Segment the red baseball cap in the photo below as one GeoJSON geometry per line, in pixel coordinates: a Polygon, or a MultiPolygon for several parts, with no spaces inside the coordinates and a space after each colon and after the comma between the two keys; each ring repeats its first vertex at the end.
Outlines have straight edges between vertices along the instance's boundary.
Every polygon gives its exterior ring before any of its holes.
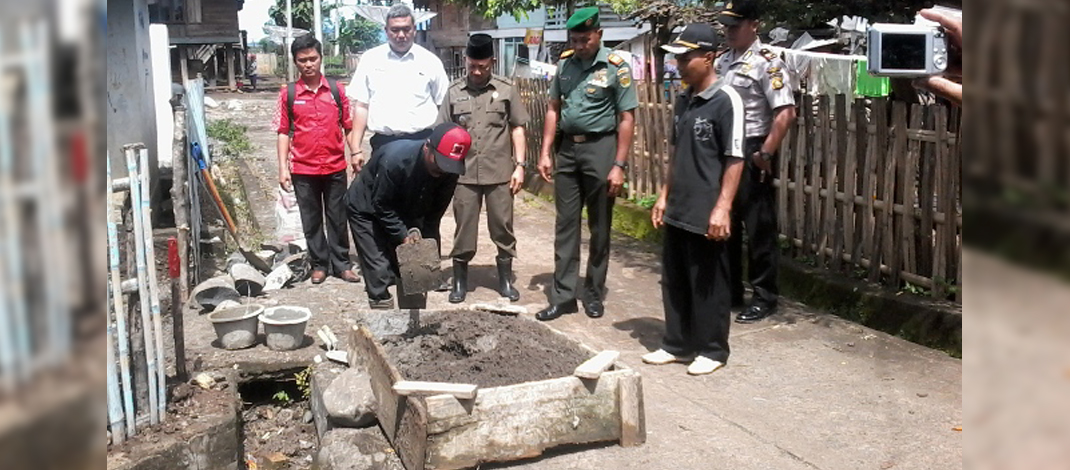
{"type": "Polygon", "coordinates": [[[435,162],[443,172],[460,175],[465,175],[465,159],[471,148],[472,139],[469,133],[462,127],[452,122],[446,122],[435,127],[429,139],[429,144],[435,156],[435,162]]]}

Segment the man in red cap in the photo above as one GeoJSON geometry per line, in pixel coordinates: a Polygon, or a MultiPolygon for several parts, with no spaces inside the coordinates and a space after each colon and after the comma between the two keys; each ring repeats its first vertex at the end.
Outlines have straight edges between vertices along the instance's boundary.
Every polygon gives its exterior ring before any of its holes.
{"type": "Polygon", "coordinates": [[[453,123],[444,123],[436,126],[427,140],[398,140],[384,145],[376,150],[347,192],[347,201],[350,228],[358,248],[358,257],[371,309],[392,309],[395,303],[387,288],[394,283],[398,275],[398,264],[395,251],[400,244],[415,241],[408,235],[409,229],[419,229],[422,237],[436,240],[441,247],[440,221],[451,201],[459,176],[465,174],[465,161],[472,144],[471,136],[465,129],[453,123]]]}

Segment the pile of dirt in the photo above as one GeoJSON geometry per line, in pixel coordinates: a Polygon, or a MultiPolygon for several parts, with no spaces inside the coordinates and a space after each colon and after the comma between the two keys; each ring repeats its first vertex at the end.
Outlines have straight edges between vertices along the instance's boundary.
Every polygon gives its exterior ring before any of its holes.
{"type": "Polygon", "coordinates": [[[463,383],[471,383],[486,388],[570,376],[578,365],[590,358],[590,353],[564,337],[530,320],[476,311],[449,311],[422,315],[420,327],[403,335],[383,337],[384,349],[406,380],[463,383]]]}

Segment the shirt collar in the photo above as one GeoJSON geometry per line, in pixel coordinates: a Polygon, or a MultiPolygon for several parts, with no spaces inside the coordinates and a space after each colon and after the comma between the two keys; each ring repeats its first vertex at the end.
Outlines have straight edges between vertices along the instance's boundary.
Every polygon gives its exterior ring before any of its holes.
{"type": "Polygon", "coordinates": [[[755,40],[749,48],[741,54],[732,57],[733,63],[740,62],[744,60],[748,59],[752,56],[759,53],[764,46],[761,41],[760,38],[756,38],[755,40]]]}
{"type": "Polygon", "coordinates": [[[715,93],[723,86],[723,81],[719,78],[717,80],[704,90],[698,93],[697,96],[707,101],[712,98],[715,93]]]}
{"type": "Polygon", "coordinates": [[[392,58],[400,60],[407,58],[415,59],[414,50],[417,44],[413,44],[407,52],[403,54],[396,53],[388,43],[387,46],[388,58],[392,58]]]}
{"type": "Polygon", "coordinates": [[[325,75],[321,74],[321,79],[319,84],[315,90],[308,88],[308,87],[303,79],[298,79],[296,83],[297,93],[299,94],[305,91],[310,91],[316,93],[321,87],[328,86],[327,80],[325,75]]]}
{"type": "Polygon", "coordinates": [[[608,63],[608,57],[610,53],[610,49],[601,45],[594,59],[589,66],[583,63],[585,62],[577,57],[576,63],[585,70],[591,67],[600,62],[603,63],[608,63]]]}
{"type": "Polygon", "coordinates": [[[489,89],[495,89],[495,83],[497,77],[492,75],[491,79],[488,82],[483,88],[476,88],[472,86],[468,83],[467,79],[464,80],[462,87],[462,89],[465,89],[473,91],[481,91],[489,89]]]}

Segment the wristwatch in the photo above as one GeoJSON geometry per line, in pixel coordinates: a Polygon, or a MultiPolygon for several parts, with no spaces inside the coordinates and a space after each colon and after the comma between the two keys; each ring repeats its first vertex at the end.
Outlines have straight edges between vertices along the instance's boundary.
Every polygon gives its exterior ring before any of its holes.
{"type": "Polygon", "coordinates": [[[516,165],[514,166],[525,168],[525,169],[529,168],[529,166],[527,162],[525,161],[521,162],[516,162],[516,165]]]}
{"type": "Polygon", "coordinates": [[[758,153],[760,154],[759,155],[764,161],[768,162],[772,160],[774,155],[770,153],[762,151],[758,153]]]}
{"type": "Polygon", "coordinates": [[[622,169],[623,170],[627,170],[628,168],[628,162],[626,161],[622,162],[618,161],[614,161],[613,165],[622,169]]]}

